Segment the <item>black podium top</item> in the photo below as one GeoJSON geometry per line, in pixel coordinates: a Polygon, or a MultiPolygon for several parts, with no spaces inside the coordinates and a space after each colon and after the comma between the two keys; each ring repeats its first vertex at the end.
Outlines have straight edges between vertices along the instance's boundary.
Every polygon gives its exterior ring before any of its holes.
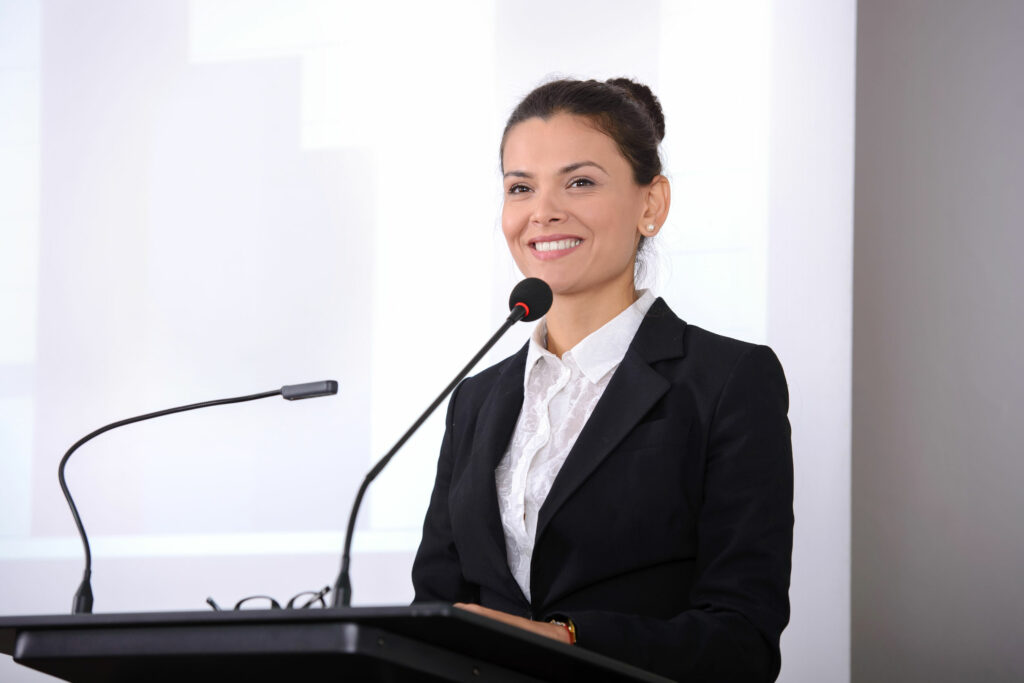
{"type": "Polygon", "coordinates": [[[0,651],[24,665],[70,681],[149,681],[260,680],[513,681],[636,681],[663,682],[667,679],[581,648],[571,646],[444,604],[419,604],[414,606],[316,609],[59,615],[0,617],[0,651]]]}

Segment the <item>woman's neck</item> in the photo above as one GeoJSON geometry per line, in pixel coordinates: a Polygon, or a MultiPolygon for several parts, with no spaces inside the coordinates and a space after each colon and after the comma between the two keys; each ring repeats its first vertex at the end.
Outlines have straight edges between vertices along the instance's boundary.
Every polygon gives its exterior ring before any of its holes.
{"type": "Polygon", "coordinates": [[[556,295],[551,308],[545,318],[547,329],[547,350],[560,357],[589,335],[610,321],[635,302],[638,294],[630,281],[628,289],[619,287],[611,291],[593,292],[574,295],[556,295]]]}

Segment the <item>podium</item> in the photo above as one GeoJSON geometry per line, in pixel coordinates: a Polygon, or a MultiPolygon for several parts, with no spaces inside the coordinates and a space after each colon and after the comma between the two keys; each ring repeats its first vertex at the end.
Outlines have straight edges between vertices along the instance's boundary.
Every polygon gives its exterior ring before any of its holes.
{"type": "Polygon", "coordinates": [[[21,664],[68,681],[83,683],[137,681],[201,683],[207,681],[380,681],[392,683],[452,681],[494,681],[522,683],[530,681],[663,682],[668,679],[584,649],[563,644],[444,604],[424,604],[404,607],[101,614],[0,617],[0,651],[21,664]]]}

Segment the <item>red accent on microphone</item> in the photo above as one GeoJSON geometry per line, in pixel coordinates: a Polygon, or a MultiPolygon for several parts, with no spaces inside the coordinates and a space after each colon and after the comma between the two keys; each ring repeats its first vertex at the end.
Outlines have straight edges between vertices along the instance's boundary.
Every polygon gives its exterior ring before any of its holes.
{"type": "Polygon", "coordinates": [[[530,314],[529,308],[526,304],[521,302],[516,302],[515,306],[521,307],[525,310],[525,314],[524,317],[528,317],[530,314]]]}

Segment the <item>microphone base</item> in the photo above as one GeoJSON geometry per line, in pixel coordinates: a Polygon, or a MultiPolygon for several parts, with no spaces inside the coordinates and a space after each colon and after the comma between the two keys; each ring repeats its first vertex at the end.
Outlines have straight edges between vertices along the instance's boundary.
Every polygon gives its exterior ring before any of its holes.
{"type": "Polygon", "coordinates": [[[72,614],[88,614],[92,613],[93,603],[93,595],[91,587],[91,572],[86,570],[81,583],[73,598],[72,610],[72,614]]]}

